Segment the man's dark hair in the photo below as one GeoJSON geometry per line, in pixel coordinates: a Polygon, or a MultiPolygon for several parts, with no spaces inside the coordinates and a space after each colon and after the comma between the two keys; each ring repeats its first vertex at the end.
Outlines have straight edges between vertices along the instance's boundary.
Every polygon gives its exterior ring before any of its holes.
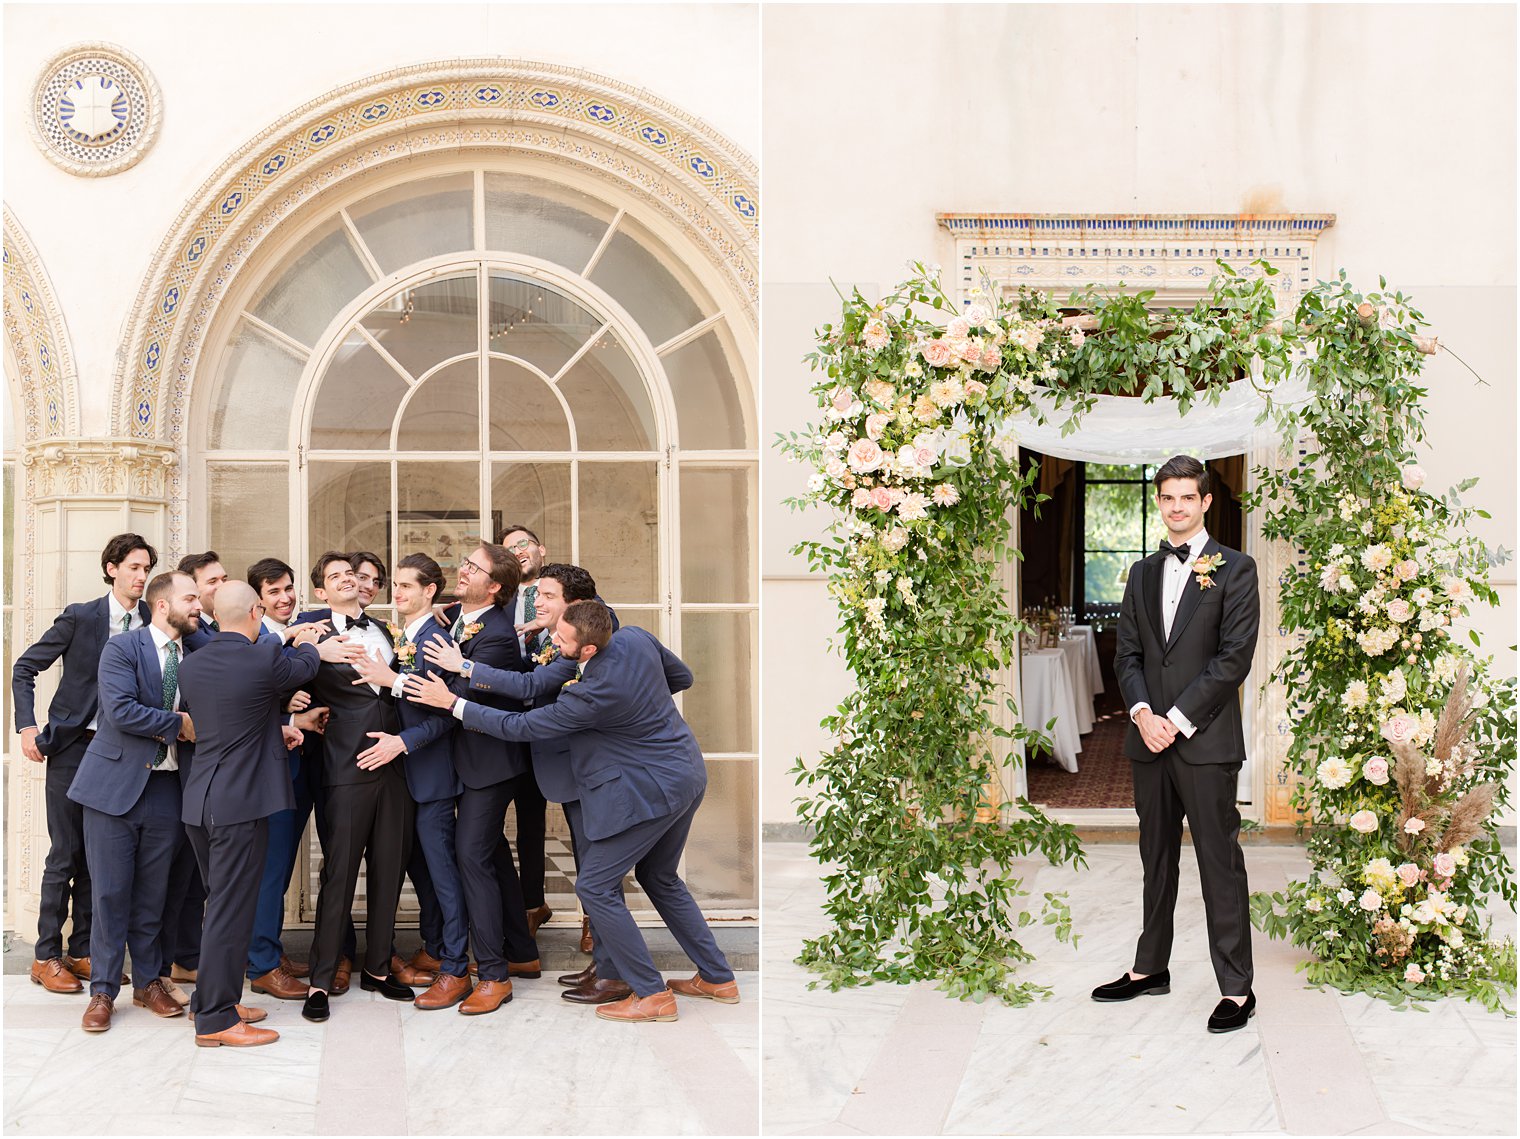
{"type": "Polygon", "coordinates": [[[141,535],[134,533],[124,533],[112,537],[107,543],[101,555],[101,565],[104,582],[110,586],[114,580],[106,570],[107,565],[120,565],[134,550],[143,549],[148,553],[150,572],[159,560],[156,551],[141,535]]]}
{"type": "Polygon", "coordinates": [[[445,584],[444,574],[438,563],[427,554],[418,552],[407,555],[397,563],[397,570],[410,569],[416,572],[420,583],[424,588],[430,585],[435,587],[434,598],[436,599],[443,591],[445,584]]]}
{"type": "Polygon", "coordinates": [[[193,576],[183,571],[175,570],[169,570],[155,576],[149,581],[144,594],[144,600],[151,610],[158,600],[173,593],[175,577],[188,577],[193,582],[193,576]]]}
{"type": "Polygon", "coordinates": [[[294,569],[277,558],[269,557],[257,561],[248,567],[246,575],[247,583],[259,594],[265,585],[274,583],[284,576],[290,576],[294,583],[294,569]]]}
{"type": "Polygon", "coordinates": [[[595,645],[599,652],[605,648],[613,633],[612,616],[606,606],[594,600],[578,600],[567,606],[562,618],[576,629],[578,641],[583,645],[589,643],[595,645]]]}
{"type": "Polygon", "coordinates": [[[504,545],[507,535],[513,532],[522,532],[532,539],[534,544],[542,546],[542,542],[533,530],[526,525],[513,523],[505,526],[497,533],[496,543],[504,545]]]}
{"type": "Polygon", "coordinates": [[[325,589],[325,572],[328,565],[337,561],[344,561],[352,566],[351,555],[345,552],[333,550],[328,550],[321,554],[314,565],[310,575],[311,584],[313,589],[325,589]]]}
{"type": "Polygon", "coordinates": [[[502,545],[493,543],[483,543],[480,548],[484,551],[490,564],[488,568],[492,579],[501,586],[493,604],[499,606],[506,604],[509,599],[513,597],[521,579],[521,566],[515,557],[502,545]]]}
{"type": "Polygon", "coordinates": [[[355,551],[346,556],[356,573],[362,564],[369,563],[377,568],[377,588],[384,588],[388,581],[388,574],[384,563],[379,556],[369,551],[355,551]]]}
{"type": "Polygon", "coordinates": [[[1211,482],[1208,470],[1201,462],[1189,456],[1179,455],[1173,457],[1156,470],[1153,482],[1158,493],[1163,482],[1169,479],[1193,479],[1196,483],[1200,498],[1209,495],[1211,482]]]}
{"type": "Polygon", "coordinates": [[[539,578],[552,578],[561,584],[565,600],[569,602],[594,599],[596,595],[596,585],[591,575],[583,567],[562,563],[548,563],[541,568],[539,578]]]}
{"type": "Polygon", "coordinates": [[[187,575],[198,582],[198,571],[212,564],[220,563],[221,559],[218,553],[212,550],[197,554],[187,554],[181,559],[176,567],[177,571],[187,575]]]}

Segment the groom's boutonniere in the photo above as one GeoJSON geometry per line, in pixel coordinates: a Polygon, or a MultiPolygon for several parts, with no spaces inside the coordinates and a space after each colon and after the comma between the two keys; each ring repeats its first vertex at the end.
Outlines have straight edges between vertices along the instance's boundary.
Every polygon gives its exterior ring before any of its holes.
{"type": "Polygon", "coordinates": [[[541,666],[550,664],[559,654],[557,648],[550,641],[533,657],[534,661],[541,666]]]}
{"type": "Polygon", "coordinates": [[[1224,559],[1222,554],[1217,553],[1213,555],[1197,558],[1194,562],[1192,568],[1200,589],[1208,589],[1214,587],[1213,574],[1224,565],[1224,559]]]}
{"type": "Polygon", "coordinates": [[[482,622],[473,622],[464,626],[456,642],[456,643],[461,644],[480,632],[484,627],[482,622]]]}

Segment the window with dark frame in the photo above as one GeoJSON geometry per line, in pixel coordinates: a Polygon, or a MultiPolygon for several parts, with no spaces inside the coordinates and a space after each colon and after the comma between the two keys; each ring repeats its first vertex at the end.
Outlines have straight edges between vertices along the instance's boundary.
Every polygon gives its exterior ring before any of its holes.
{"type": "Polygon", "coordinates": [[[1077,621],[1118,616],[1130,565],[1152,552],[1164,531],[1152,494],[1153,465],[1078,463],[1076,469],[1075,517],[1073,526],[1075,575],[1074,608],[1077,621]]]}

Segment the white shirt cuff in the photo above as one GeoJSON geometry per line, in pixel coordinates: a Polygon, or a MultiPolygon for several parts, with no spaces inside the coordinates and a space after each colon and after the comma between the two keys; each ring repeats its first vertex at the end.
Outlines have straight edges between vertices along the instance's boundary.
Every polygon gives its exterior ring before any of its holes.
{"type": "Polygon", "coordinates": [[[1186,738],[1190,738],[1196,733],[1196,728],[1177,707],[1173,706],[1167,714],[1167,718],[1179,729],[1186,738]]]}
{"type": "Polygon", "coordinates": [[[454,704],[450,714],[462,723],[464,718],[464,711],[469,702],[463,699],[459,699],[454,704]]]}
{"type": "Polygon", "coordinates": [[[391,687],[391,691],[393,696],[398,699],[404,698],[404,674],[398,673],[397,678],[393,683],[391,687]]]}
{"type": "Polygon", "coordinates": [[[1145,700],[1137,703],[1129,709],[1129,716],[1132,722],[1140,710],[1150,710],[1150,705],[1145,700]]]}

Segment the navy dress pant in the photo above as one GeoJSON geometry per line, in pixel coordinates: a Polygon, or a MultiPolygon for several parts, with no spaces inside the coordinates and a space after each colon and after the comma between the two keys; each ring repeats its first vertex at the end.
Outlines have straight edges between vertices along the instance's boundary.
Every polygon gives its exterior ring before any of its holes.
{"type": "Polygon", "coordinates": [[[84,808],[66,796],[90,741],[82,736],[66,749],[47,758],[45,776],[45,806],[49,843],[41,881],[36,959],[43,961],[63,956],[63,926],[72,918],[67,955],[79,959],[90,955],[92,899],[84,835],[84,808]]]}

